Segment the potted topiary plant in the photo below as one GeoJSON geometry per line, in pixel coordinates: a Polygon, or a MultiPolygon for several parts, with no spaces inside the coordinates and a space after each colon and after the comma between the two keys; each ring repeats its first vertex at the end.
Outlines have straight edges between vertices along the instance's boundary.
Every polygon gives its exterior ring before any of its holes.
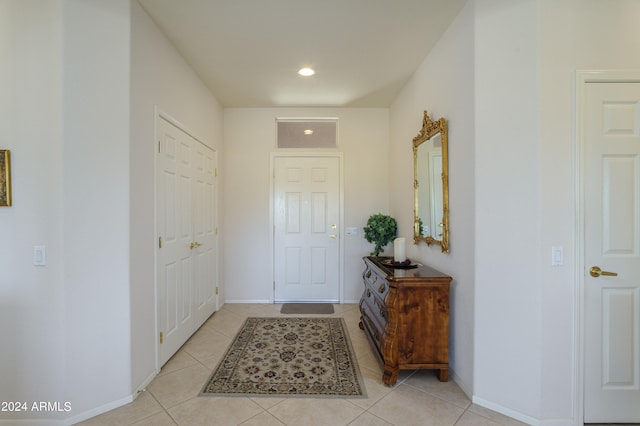
{"type": "Polygon", "coordinates": [[[397,223],[395,219],[389,216],[380,213],[369,216],[367,226],[363,227],[365,240],[376,245],[371,255],[377,256],[382,252],[384,247],[395,239],[397,235],[397,223]]]}

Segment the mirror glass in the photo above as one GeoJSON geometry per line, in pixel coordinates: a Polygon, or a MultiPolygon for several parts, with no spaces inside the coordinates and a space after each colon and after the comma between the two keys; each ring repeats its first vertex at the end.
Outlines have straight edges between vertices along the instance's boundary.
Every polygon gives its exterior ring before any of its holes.
{"type": "Polygon", "coordinates": [[[431,120],[427,111],[424,111],[423,122],[421,131],[413,140],[414,168],[414,244],[423,241],[429,245],[438,243],[446,254],[449,250],[448,183],[448,148],[447,125],[446,121],[443,117],[436,121],[431,120]]]}

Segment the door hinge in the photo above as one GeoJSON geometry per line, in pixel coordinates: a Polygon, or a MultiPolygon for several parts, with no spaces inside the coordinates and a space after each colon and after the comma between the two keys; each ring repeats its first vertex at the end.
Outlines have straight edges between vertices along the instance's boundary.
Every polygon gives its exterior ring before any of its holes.
{"type": "Polygon", "coordinates": [[[159,237],[159,241],[158,242],[159,248],[162,248],[162,237],[159,237]]]}
{"type": "Polygon", "coordinates": [[[218,175],[218,169],[216,166],[214,176],[217,177],[218,175]]]}
{"type": "Polygon", "coordinates": [[[160,332],[159,338],[160,344],[163,344],[163,332],[160,332]]]}
{"type": "Polygon", "coordinates": [[[219,293],[219,289],[216,285],[215,292],[215,294],[218,295],[219,293]]]}
{"type": "Polygon", "coordinates": [[[161,153],[161,142],[162,141],[158,140],[158,153],[161,153]]]}
{"type": "Polygon", "coordinates": [[[215,234],[217,237],[218,233],[218,229],[216,226],[215,230],[215,234]]]}

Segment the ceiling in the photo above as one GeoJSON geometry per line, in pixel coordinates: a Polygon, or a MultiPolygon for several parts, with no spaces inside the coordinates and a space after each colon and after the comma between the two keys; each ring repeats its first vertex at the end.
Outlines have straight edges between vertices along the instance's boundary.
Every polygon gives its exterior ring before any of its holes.
{"type": "Polygon", "coordinates": [[[323,106],[352,107],[388,107],[463,6],[467,0],[149,0],[138,0],[143,7],[221,103],[224,107],[323,106]],[[317,73],[311,77],[301,77],[296,73],[300,67],[313,67],[317,73]]]}

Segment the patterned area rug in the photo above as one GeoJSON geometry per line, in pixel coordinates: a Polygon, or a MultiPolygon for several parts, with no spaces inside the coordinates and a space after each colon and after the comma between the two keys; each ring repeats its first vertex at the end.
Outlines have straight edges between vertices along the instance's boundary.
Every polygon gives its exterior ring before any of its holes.
{"type": "Polygon", "coordinates": [[[343,318],[252,318],[246,320],[231,345],[205,385],[200,396],[281,396],[310,397],[365,397],[366,393],[343,318]]]}

